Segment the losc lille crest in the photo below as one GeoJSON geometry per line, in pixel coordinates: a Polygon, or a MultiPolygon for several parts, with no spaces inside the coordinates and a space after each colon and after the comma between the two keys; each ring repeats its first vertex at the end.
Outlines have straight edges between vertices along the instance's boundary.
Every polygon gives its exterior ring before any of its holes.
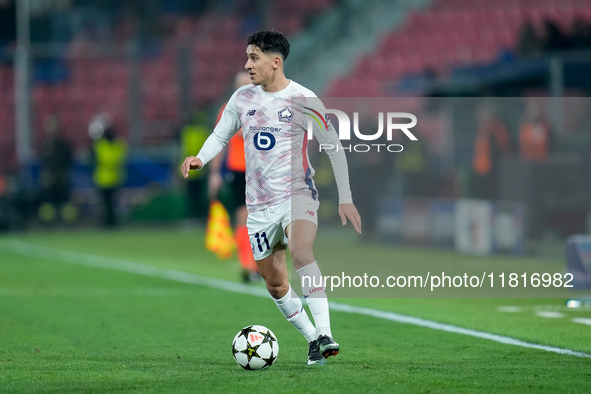
{"type": "Polygon", "coordinates": [[[289,123],[290,123],[293,116],[293,113],[289,107],[286,107],[284,108],[278,112],[278,117],[280,122],[289,123]]]}

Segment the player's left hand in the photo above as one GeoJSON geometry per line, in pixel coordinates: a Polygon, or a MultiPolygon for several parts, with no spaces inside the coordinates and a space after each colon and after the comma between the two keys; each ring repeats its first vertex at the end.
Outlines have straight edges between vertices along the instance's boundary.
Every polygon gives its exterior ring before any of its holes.
{"type": "Polygon", "coordinates": [[[343,226],[347,225],[347,219],[349,219],[357,232],[361,235],[361,219],[359,214],[354,204],[350,203],[346,203],[344,204],[340,204],[338,210],[343,226]]]}

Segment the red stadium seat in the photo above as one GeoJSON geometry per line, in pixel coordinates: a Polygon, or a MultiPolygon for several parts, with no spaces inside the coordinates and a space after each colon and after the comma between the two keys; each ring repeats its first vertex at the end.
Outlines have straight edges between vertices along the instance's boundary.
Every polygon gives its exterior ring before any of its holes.
{"type": "MultiPolygon", "coordinates": [[[[496,0],[492,2],[485,0],[436,0],[429,8],[415,12],[409,16],[402,28],[384,34],[376,48],[375,53],[360,61],[353,68],[352,74],[368,75],[372,87],[376,77],[382,85],[406,73],[419,72],[427,67],[441,74],[445,74],[453,65],[493,62],[502,49],[515,47],[517,40],[517,30],[526,19],[540,25],[546,19],[552,19],[566,32],[575,18],[583,18],[591,22],[591,1],[573,0],[549,0],[545,1],[527,0],[496,0]]],[[[349,80],[345,77],[329,85],[328,91],[334,94],[347,95],[356,92],[366,93],[375,89],[362,87],[353,79],[349,80]]]]}

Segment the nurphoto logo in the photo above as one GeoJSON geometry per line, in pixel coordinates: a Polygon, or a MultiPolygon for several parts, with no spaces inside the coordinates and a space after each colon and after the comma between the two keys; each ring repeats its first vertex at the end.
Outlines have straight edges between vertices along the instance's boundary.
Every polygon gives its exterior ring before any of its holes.
{"type": "MultiPolygon", "coordinates": [[[[409,130],[417,125],[417,117],[411,113],[403,112],[378,112],[378,129],[372,134],[365,134],[360,131],[359,124],[359,112],[353,112],[353,133],[356,138],[362,141],[376,141],[382,138],[385,130],[387,141],[392,141],[395,132],[401,132],[409,139],[413,141],[418,140],[414,134],[409,130]]],[[[319,150],[341,149],[351,152],[368,152],[373,149],[379,152],[383,150],[390,152],[402,152],[403,146],[399,144],[374,143],[370,144],[365,143],[345,145],[341,147],[330,144],[320,144],[319,150]]],[[[334,109],[326,109],[326,114],[331,113],[337,116],[338,126],[339,141],[347,141],[351,140],[351,122],[349,117],[345,112],[334,109]]],[[[327,131],[330,123],[327,115],[325,120],[316,110],[314,113],[305,113],[310,116],[307,122],[308,139],[311,140],[313,136],[314,123],[318,124],[321,131],[327,131]]]]}

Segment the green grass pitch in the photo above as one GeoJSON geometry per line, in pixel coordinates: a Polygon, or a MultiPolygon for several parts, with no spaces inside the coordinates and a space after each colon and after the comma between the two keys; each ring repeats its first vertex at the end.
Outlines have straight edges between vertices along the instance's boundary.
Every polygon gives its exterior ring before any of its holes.
{"type": "MultiPolygon", "coordinates": [[[[355,314],[333,311],[331,317],[335,339],[341,344],[341,353],[323,366],[306,366],[307,345],[299,333],[286,322],[270,299],[151,276],[75,263],[77,256],[100,256],[116,265],[126,261],[230,281],[238,281],[239,267],[235,261],[220,261],[203,249],[203,232],[168,229],[130,229],[113,232],[87,231],[40,232],[0,236],[0,392],[163,392],[272,392],[370,392],[451,393],[474,392],[555,392],[591,393],[591,359],[504,344],[485,339],[355,314]],[[238,330],[249,324],[262,324],[272,329],[279,339],[280,353],[276,363],[266,371],[243,371],[231,357],[231,341],[238,330]],[[71,262],[64,261],[63,251],[76,252],[71,262]]],[[[591,353],[591,326],[573,322],[573,318],[590,319],[591,310],[565,310],[565,298],[541,299],[427,299],[354,298],[335,301],[432,320],[543,345],[591,353]],[[560,312],[561,318],[541,317],[539,312],[560,312]],[[502,306],[513,306],[518,312],[500,312],[502,306]]],[[[374,248],[372,257],[410,259],[436,256],[438,261],[457,258],[457,254],[434,250],[374,248]]],[[[331,258],[330,238],[319,235],[316,247],[318,260],[331,258]]],[[[480,264],[532,264],[527,258],[480,258],[480,264]]],[[[540,261],[563,269],[563,261],[540,261]]]]}

